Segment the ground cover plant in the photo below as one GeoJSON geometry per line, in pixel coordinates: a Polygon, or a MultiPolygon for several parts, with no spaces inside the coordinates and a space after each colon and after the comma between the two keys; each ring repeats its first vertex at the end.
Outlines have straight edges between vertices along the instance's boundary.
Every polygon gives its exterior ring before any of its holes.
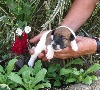
{"type": "Polygon", "coordinates": [[[12,89],[17,90],[36,90],[44,88],[51,88],[51,86],[53,87],[57,86],[55,87],[59,87],[65,85],[66,85],[66,86],[72,83],[78,83],[91,84],[93,80],[97,80],[97,76],[93,75],[92,76],[93,72],[93,71],[98,70],[100,69],[100,64],[95,63],[92,67],[91,65],[87,70],[81,69],[83,68],[79,69],[75,67],[70,66],[73,65],[83,65],[83,61],[80,59],[79,58],[72,61],[66,64],[65,67],[61,67],[61,65],[59,64],[54,65],[52,64],[48,66],[45,69],[43,66],[41,60],[38,60],[35,64],[33,68],[29,67],[26,65],[25,65],[17,72],[14,71],[13,68],[14,70],[14,65],[17,60],[15,57],[14,59],[10,60],[5,68],[0,65],[0,86],[1,86],[0,88],[7,88],[7,90],[14,90],[12,89]]]}
{"type": "MultiPolygon", "coordinates": [[[[93,80],[97,80],[97,76],[96,76],[91,72],[98,70],[99,68],[100,55],[93,54],[95,55],[82,56],[76,59],[68,59],[70,62],[70,60],[73,62],[66,63],[62,68],[62,65],[58,63],[54,63],[54,64],[49,63],[48,65],[42,65],[41,61],[36,62],[36,65],[32,68],[28,67],[27,64],[28,61],[30,56],[28,50],[23,54],[19,55],[12,52],[11,49],[13,43],[14,43],[16,36],[16,32],[17,28],[25,29],[24,28],[24,27],[29,26],[31,27],[31,33],[28,34],[28,40],[36,35],[44,29],[48,29],[47,30],[55,28],[59,25],[67,13],[72,3],[72,0],[1,0],[0,3],[0,88],[6,88],[9,90],[9,88],[17,90],[22,90],[26,89],[27,90],[38,90],[38,88],[59,87],[63,85],[67,85],[76,83],[80,83],[91,84],[93,80]],[[84,67],[83,63],[87,65],[86,69],[82,68],[73,67],[73,63],[75,66],[79,65],[84,67]],[[20,67],[17,64],[22,63],[20,67]],[[81,63],[76,63],[76,62],[80,62],[81,63]],[[16,65],[16,70],[15,68],[16,65]]],[[[93,37],[100,37],[100,2],[96,4],[98,5],[97,6],[91,16],[83,26],[78,30],[77,34],[82,36],[93,37]]],[[[29,42],[28,43],[28,49],[31,48],[29,42]]],[[[63,62],[62,59],[61,62],[63,62]]]]}
{"type": "Polygon", "coordinates": [[[51,84],[47,81],[45,81],[45,76],[47,72],[48,71],[44,68],[42,68],[42,64],[41,61],[39,61],[36,63],[35,64],[34,68],[29,67],[26,65],[25,65],[17,72],[15,72],[13,71],[14,65],[17,60],[18,59],[14,59],[10,60],[7,66],[5,67],[7,68],[2,68],[4,67],[0,66],[0,83],[1,85],[4,84],[8,85],[11,89],[11,90],[15,89],[13,90],[20,90],[18,89],[22,90],[26,89],[24,90],[38,90],[39,88],[50,87],[51,87],[51,84]],[[40,82],[42,83],[39,83],[40,82]]]}

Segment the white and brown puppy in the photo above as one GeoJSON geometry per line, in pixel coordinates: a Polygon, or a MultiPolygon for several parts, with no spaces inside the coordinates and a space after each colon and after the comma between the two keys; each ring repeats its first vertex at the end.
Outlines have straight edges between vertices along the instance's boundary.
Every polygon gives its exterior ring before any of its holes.
{"type": "Polygon", "coordinates": [[[74,31],[69,28],[65,26],[61,26],[59,27],[55,30],[50,30],[44,33],[40,39],[40,40],[37,45],[34,49],[34,53],[33,56],[32,54],[28,63],[28,64],[31,68],[34,64],[34,60],[35,61],[39,53],[43,52],[42,51],[47,49],[48,52],[47,52],[46,56],[48,60],[52,59],[54,55],[54,52],[58,52],[67,47],[67,46],[71,46],[74,51],[77,51],[78,49],[77,44],[75,40],[76,37],[74,31]]]}

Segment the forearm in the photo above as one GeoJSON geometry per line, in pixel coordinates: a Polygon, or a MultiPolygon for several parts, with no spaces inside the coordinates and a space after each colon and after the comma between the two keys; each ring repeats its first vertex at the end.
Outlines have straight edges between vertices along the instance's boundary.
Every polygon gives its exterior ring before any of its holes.
{"type": "Polygon", "coordinates": [[[81,26],[81,25],[85,23],[88,18],[89,18],[96,6],[96,2],[100,1],[98,0],[74,0],[74,1],[68,13],[62,22],[61,25],[69,27],[73,30],[74,30],[75,33],[81,26]]]}

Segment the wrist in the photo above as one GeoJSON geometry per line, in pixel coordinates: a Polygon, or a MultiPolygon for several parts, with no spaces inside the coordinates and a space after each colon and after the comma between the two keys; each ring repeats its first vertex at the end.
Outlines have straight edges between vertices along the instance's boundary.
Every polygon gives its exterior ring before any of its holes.
{"type": "Polygon", "coordinates": [[[99,54],[100,52],[100,38],[94,38],[96,42],[96,53],[99,54]]]}
{"type": "Polygon", "coordinates": [[[96,52],[97,48],[97,44],[95,39],[86,37],[77,36],[76,41],[78,37],[79,38],[78,45],[79,49],[78,50],[79,57],[80,56],[91,54],[94,54],[96,52]]]}
{"type": "Polygon", "coordinates": [[[88,42],[86,43],[87,45],[89,41],[90,43],[88,44],[90,44],[89,47],[86,48],[89,48],[90,54],[92,54],[96,52],[97,48],[97,43],[95,39],[90,38],[89,40],[90,41],[86,40],[88,42]]]}

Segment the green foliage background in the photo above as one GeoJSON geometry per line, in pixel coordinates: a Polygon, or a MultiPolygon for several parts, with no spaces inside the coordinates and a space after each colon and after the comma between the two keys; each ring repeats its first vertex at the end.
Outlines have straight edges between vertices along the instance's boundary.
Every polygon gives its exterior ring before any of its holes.
{"type": "MultiPolygon", "coordinates": [[[[94,76],[87,75],[94,71],[100,69],[100,65],[99,64],[95,64],[91,67],[87,69],[85,71],[82,69],[76,68],[77,64],[81,65],[81,67],[83,63],[81,62],[82,61],[84,60],[84,63],[87,65],[92,63],[97,62],[100,60],[100,55],[94,55],[82,56],[78,59],[78,58],[74,61],[67,63],[63,68],[59,65],[61,64],[47,65],[50,67],[43,68],[42,65],[41,61],[36,62],[34,68],[31,68],[26,65],[21,68],[18,72],[13,72],[14,64],[16,61],[16,59],[11,59],[15,57],[12,57],[11,46],[14,40],[14,36],[15,32],[18,27],[22,28],[28,25],[32,27],[32,32],[29,36],[29,39],[36,35],[44,29],[52,29],[58,27],[61,22],[67,13],[72,3],[72,0],[0,0],[0,61],[6,60],[10,61],[9,62],[5,67],[0,65],[0,87],[4,85],[1,84],[5,84],[5,86],[10,86],[10,88],[17,88],[19,87],[20,88],[15,90],[23,90],[23,88],[33,90],[34,86],[35,86],[36,90],[38,88],[51,87],[51,84],[53,84],[48,81],[52,79],[53,79],[54,83],[53,82],[54,86],[60,86],[61,82],[61,81],[65,83],[70,83],[75,81],[79,83],[82,82],[86,83],[87,84],[91,84],[92,82],[92,80],[96,80],[97,78],[94,76]],[[72,64],[76,64],[75,68],[71,67],[72,64]],[[81,61],[79,61],[76,60],[80,60],[81,57],[81,60],[81,61]],[[40,76],[41,74],[42,78],[40,76]],[[70,78],[68,76],[69,74],[70,78]],[[68,78],[70,79],[68,80],[67,78],[68,78]],[[70,71],[69,73],[67,72],[70,71]]],[[[90,37],[100,37],[100,2],[98,2],[96,7],[90,18],[85,23],[85,24],[81,26],[77,33],[78,35],[90,37]]],[[[28,54],[30,58],[30,56],[28,52],[25,56],[28,61],[28,54]]],[[[65,63],[63,60],[61,63],[65,63]]]]}
{"type": "MultiPolygon", "coordinates": [[[[0,0],[0,60],[2,60],[6,58],[11,58],[11,50],[10,52],[11,45],[13,41],[14,35],[16,28],[20,27],[21,28],[27,25],[31,26],[33,34],[31,33],[29,38],[31,38],[32,35],[36,35],[41,31],[44,29],[52,29],[57,27],[60,23],[67,13],[72,3],[72,1],[70,0],[0,0]]],[[[93,13],[89,19],[87,21],[80,29],[78,32],[79,35],[91,37],[94,36],[100,36],[100,2],[99,2],[93,13]]],[[[84,57],[88,59],[95,60],[99,58],[95,56],[95,58],[91,55],[87,57],[84,57]]],[[[83,59],[85,58],[83,57],[82,57],[83,59]]]]}

